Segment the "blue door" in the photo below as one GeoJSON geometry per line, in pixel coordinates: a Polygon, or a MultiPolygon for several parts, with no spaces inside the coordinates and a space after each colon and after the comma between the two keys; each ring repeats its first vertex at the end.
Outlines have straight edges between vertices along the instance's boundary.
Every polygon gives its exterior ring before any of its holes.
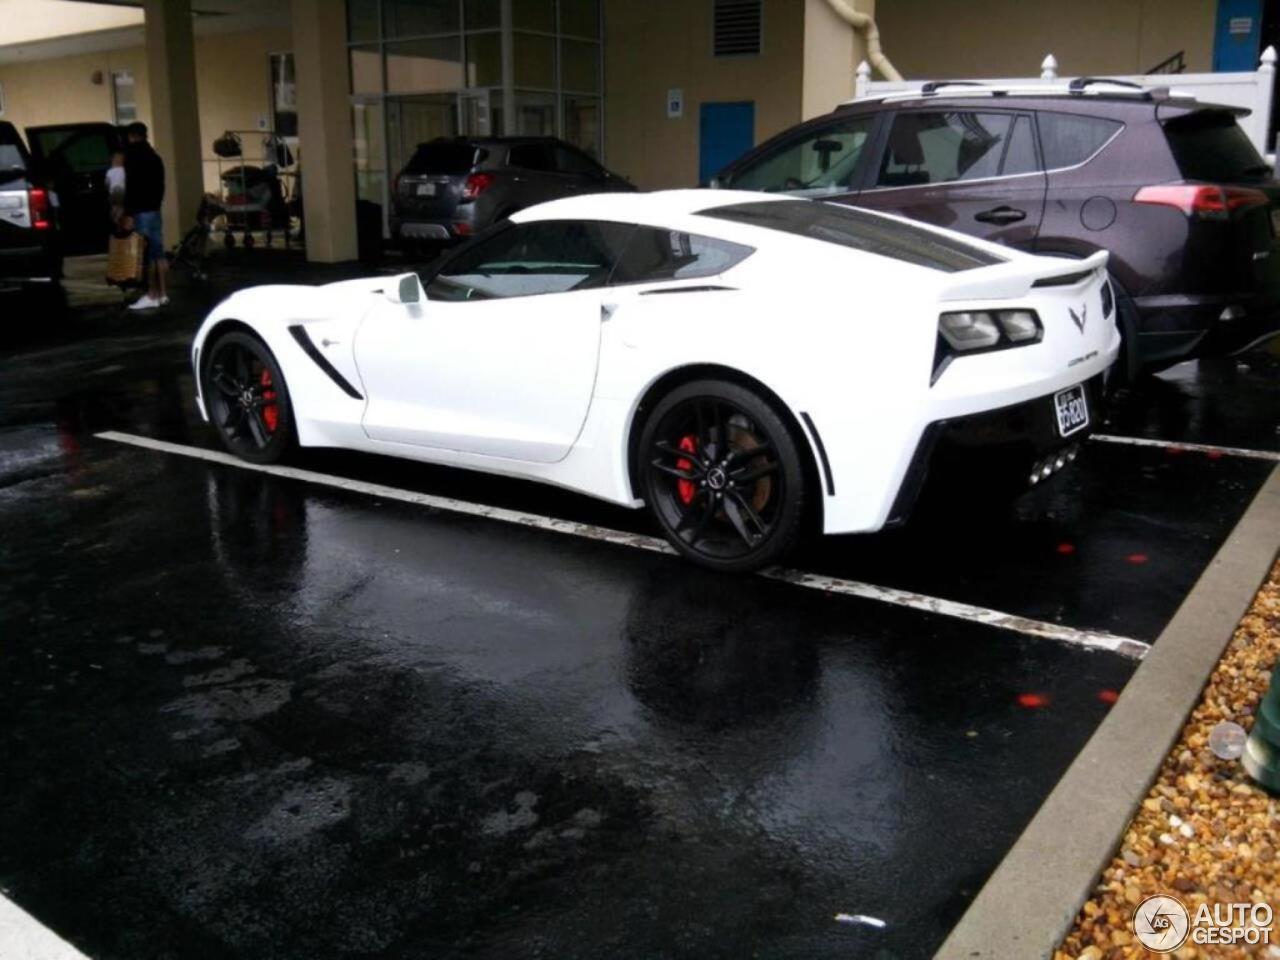
{"type": "Polygon", "coordinates": [[[754,101],[704,103],[700,106],[699,129],[699,183],[705,185],[719,170],[754,146],[754,101]]]}
{"type": "Polygon", "coordinates": [[[1256,70],[1258,64],[1261,30],[1262,0],[1218,0],[1213,65],[1214,72],[1244,72],[1256,70]]]}

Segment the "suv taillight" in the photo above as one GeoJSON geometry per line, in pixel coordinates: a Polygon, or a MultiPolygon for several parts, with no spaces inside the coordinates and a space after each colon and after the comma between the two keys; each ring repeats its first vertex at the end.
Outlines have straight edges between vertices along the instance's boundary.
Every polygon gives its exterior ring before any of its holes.
{"type": "Polygon", "coordinates": [[[492,185],[495,178],[493,174],[485,173],[474,173],[469,175],[464,183],[461,200],[466,201],[473,200],[492,185]]]}
{"type": "Polygon", "coordinates": [[[1233,211],[1244,207],[1270,204],[1267,195],[1256,189],[1198,184],[1162,184],[1142,187],[1134,196],[1135,203],[1171,206],[1181,210],[1185,215],[1224,219],[1233,211]]]}
{"type": "Polygon", "coordinates": [[[28,191],[30,219],[33,228],[39,230],[51,229],[52,223],[49,216],[49,203],[47,190],[40,188],[33,188],[28,191]]]}

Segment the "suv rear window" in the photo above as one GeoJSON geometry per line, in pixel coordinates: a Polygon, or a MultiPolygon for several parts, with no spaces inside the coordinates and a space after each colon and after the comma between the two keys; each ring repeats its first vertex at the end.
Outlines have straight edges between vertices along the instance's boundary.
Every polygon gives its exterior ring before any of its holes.
{"type": "Polygon", "coordinates": [[[949,273],[1001,263],[1003,259],[960,240],[876,214],[833,203],[801,200],[779,200],[741,203],[701,210],[698,215],[771,229],[838,245],[949,273]]]}
{"type": "Polygon", "coordinates": [[[1222,110],[1200,110],[1164,123],[1164,130],[1175,160],[1183,177],[1190,180],[1234,182],[1269,178],[1270,170],[1232,114],[1222,110]]]}
{"type": "Polygon", "coordinates": [[[1039,116],[1039,124],[1045,168],[1050,170],[1074,166],[1085,162],[1107,143],[1124,126],[1120,122],[1101,118],[1059,113],[1041,112],[1039,116]]]}
{"type": "Polygon", "coordinates": [[[25,151],[16,130],[10,123],[0,123],[0,178],[11,179],[26,172],[27,167],[25,151]]]}
{"type": "Polygon", "coordinates": [[[459,174],[468,172],[487,155],[487,151],[465,142],[443,141],[419,145],[406,167],[406,172],[412,174],[441,175],[459,174]]]}

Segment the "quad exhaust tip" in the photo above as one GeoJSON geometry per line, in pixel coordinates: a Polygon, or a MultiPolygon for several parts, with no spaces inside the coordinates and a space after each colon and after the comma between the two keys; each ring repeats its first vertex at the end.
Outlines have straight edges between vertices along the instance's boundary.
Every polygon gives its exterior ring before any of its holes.
{"type": "Polygon", "coordinates": [[[1078,444],[1073,444],[1063,450],[1042,459],[1034,464],[1029,475],[1029,484],[1034,486],[1061,470],[1077,458],[1080,449],[1078,444]]]}

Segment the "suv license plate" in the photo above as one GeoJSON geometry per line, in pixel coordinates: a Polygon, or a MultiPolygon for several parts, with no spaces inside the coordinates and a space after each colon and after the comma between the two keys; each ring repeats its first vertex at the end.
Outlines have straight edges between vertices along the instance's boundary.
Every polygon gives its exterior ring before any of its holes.
{"type": "Polygon", "coordinates": [[[1083,385],[1077,385],[1055,394],[1054,401],[1060,436],[1066,437],[1088,426],[1089,418],[1085,389],[1083,385]]]}
{"type": "Polygon", "coordinates": [[[434,196],[436,193],[436,185],[433,183],[421,183],[417,185],[417,196],[434,196]]]}

